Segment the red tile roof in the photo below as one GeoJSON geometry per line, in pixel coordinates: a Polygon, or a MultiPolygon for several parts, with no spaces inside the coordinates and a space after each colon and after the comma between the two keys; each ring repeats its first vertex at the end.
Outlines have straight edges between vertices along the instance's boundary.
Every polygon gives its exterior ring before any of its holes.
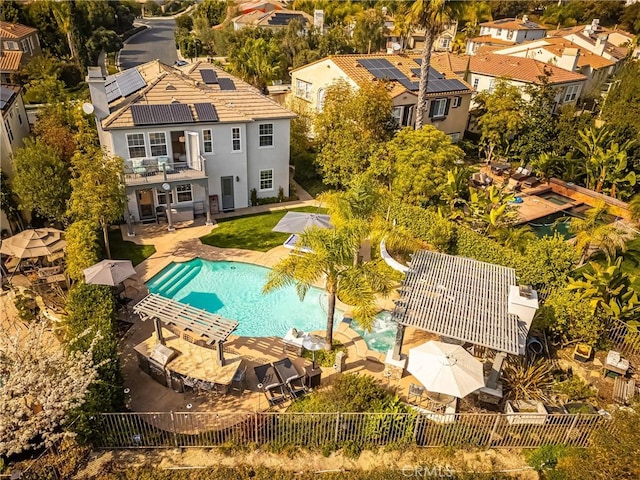
{"type": "Polygon", "coordinates": [[[495,20],[487,22],[481,23],[480,26],[484,27],[505,29],[508,30],[545,30],[545,27],[533,22],[529,21],[525,22],[521,19],[513,18],[505,18],[503,19],[495,20]]]}
{"type": "Polygon", "coordinates": [[[5,72],[16,72],[19,70],[23,54],[23,51],[5,50],[0,53],[0,71],[5,72]]]}
{"type": "Polygon", "coordinates": [[[12,23],[0,21],[0,38],[9,39],[18,39],[32,33],[37,32],[37,30],[31,27],[26,26],[18,23],[12,23]]]}
{"type": "Polygon", "coordinates": [[[539,77],[544,75],[546,70],[551,73],[549,80],[551,84],[581,81],[587,79],[584,75],[573,72],[529,58],[524,58],[488,53],[489,54],[470,56],[470,71],[474,73],[490,76],[507,78],[528,83],[540,83],[539,77]]]}

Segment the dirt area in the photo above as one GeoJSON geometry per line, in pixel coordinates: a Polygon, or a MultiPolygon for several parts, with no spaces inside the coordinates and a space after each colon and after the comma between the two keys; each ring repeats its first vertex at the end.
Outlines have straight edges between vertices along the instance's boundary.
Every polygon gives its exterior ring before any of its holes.
{"type": "Polygon", "coordinates": [[[308,472],[362,470],[366,471],[385,468],[409,471],[422,465],[437,465],[442,467],[443,471],[448,468],[459,473],[492,473],[503,472],[524,480],[537,480],[539,476],[527,466],[525,459],[520,451],[502,450],[475,451],[461,450],[457,451],[438,449],[419,449],[415,448],[399,452],[380,451],[376,452],[364,451],[357,460],[346,458],[338,453],[325,457],[316,453],[296,452],[290,457],[269,453],[260,450],[233,453],[220,449],[180,449],[144,451],[100,451],[92,452],[87,463],[74,478],[80,480],[94,477],[98,472],[108,469],[118,470],[151,465],[162,469],[201,468],[218,465],[233,467],[242,465],[278,468],[299,472],[308,472]],[[294,456],[295,462],[290,461],[294,456]]]}

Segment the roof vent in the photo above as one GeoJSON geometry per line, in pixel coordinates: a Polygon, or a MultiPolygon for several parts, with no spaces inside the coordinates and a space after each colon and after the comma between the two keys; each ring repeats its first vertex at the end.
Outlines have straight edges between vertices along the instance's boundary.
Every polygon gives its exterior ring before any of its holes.
{"type": "Polygon", "coordinates": [[[165,88],[165,90],[170,91],[168,90],[174,91],[176,90],[176,86],[175,88],[171,83],[168,83],[165,88]]]}
{"type": "Polygon", "coordinates": [[[174,97],[172,97],[171,102],[171,103],[175,104],[176,103],[181,103],[174,97]]]}

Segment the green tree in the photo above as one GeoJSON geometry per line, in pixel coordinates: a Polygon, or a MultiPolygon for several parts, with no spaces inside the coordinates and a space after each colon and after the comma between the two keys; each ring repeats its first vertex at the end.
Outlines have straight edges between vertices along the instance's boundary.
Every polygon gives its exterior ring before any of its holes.
{"type": "Polygon", "coordinates": [[[390,138],[393,130],[392,103],[384,83],[367,83],[356,90],[344,81],[338,81],[327,88],[323,111],[317,115],[314,125],[315,140],[320,152],[316,160],[321,169],[325,184],[340,187],[348,185],[351,180],[368,169],[372,156],[384,142],[390,138]]]}
{"type": "Polygon", "coordinates": [[[123,48],[123,43],[119,35],[113,30],[105,29],[107,28],[101,26],[97,29],[94,32],[88,40],[86,44],[88,51],[89,57],[92,63],[96,63],[99,55],[102,51],[108,52],[106,53],[117,52],[123,48]]]}
{"type": "Polygon", "coordinates": [[[229,66],[231,72],[259,89],[264,93],[268,84],[272,81],[280,77],[281,73],[283,57],[279,47],[276,42],[271,41],[264,38],[259,38],[255,39],[249,38],[243,46],[233,48],[228,56],[229,66]]]}
{"type": "Polygon", "coordinates": [[[0,208],[5,214],[8,220],[14,227],[23,228],[23,219],[19,209],[18,202],[5,174],[1,169],[0,172],[0,208]]]}
{"type": "Polygon", "coordinates": [[[464,3],[444,0],[415,0],[411,8],[410,15],[411,23],[418,28],[425,30],[425,39],[422,57],[418,95],[416,110],[416,118],[415,129],[421,129],[425,123],[424,117],[427,106],[428,78],[431,56],[434,41],[439,34],[444,30],[446,25],[451,22],[452,18],[456,18],[459,12],[463,7],[464,3]]]}
{"type": "Polygon", "coordinates": [[[222,24],[226,17],[227,12],[230,7],[230,3],[222,0],[204,0],[198,4],[193,16],[205,18],[208,22],[208,24],[212,26],[222,24]]]}
{"type": "Polygon", "coordinates": [[[636,194],[631,200],[629,204],[629,208],[631,215],[632,220],[637,221],[635,222],[640,223],[640,194],[636,194]]]}
{"type": "Polygon", "coordinates": [[[353,53],[353,49],[350,45],[350,41],[347,28],[341,24],[336,24],[331,27],[328,32],[327,32],[320,37],[318,44],[318,53],[321,58],[326,56],[333,55],[353,53]]]}
{"type": "Polygon", "coordinates": [[[634,128],[636,139],[640,130],[640,115],[636,112],[640,112],[640,82],[637,81],[640,76],[640,62],[631,62],[626,62],[626,63],[616,75],[614,84],[607,96],[602,109],[602,118],[606,119],[607,125],[619,127],[630,127],[634,128]]]}
{"type": "Polygon", "coordinates": [[[353,43],[357,52],[368,54],[378,52],[381,48],[383,43],[385,26],[384,25],[384,16],[380,9],[370,9],[358,14],[355,19],[355,27],[353,31],[353,43]]]}
{"type": "Polygon", "coordinates": [[[575,247],[581,256],[580,263],[581,265],[592,255],[597,251],[602,251],[609,261],[615,258],[618,250],[625,251],[626,247],[626,234],[617,225],[606,222],[607,208],[604,201],[600,201],[597,205],[585,212],[584,218],[576,217],[571,218],[569,222],[569,231],[575,235],[575,247]]]}
{"type": "Polygon", "coordinates": [[[628,31],[635,34],[640,34],[640,5],[636,2],[629,5],[627,5],[621,17],[621,23],[623,28],[628,31]]]}
{"type": "Polygon", "coordinates": [[[487,190],[471,189],[469,201],[466,202],[467,210],[463,220],[469,227],[475,231],[505,240],[509,238],[509,234],[504,233],[503,230],[508,229],[513,226],[518,215],[513,203],[514,195],[492,185],[487,190]]]}
{"type": "Polygon", "coordinates": [[[65,238],[67,242],[67,246],[65,251],[66,257],[66,271],[69,277],[76,281],[83,279],[83,270],[97,263],[100,259],[100,247],[95,227],[92,223],[85,220],[81,220],[73,223],[66,229],[65,238]]]}
{"type": "Polygon", "coordinates": [[[524,123],[524,106],[520,91],[517,87],[511,85],[504,81],[498,80],[493,92],[485,91],[479,93],[474,101],[478,104],[477,114],[479,114],[478,124],[481,134],[480,142],[484,148],[486,161],[490,163],[495,155],[506,155],[508,151],[513,138],[521,131],[524,123]]]}
{"type": "Polygon", "coordinates": [[[63,222],[65,221],[67,205],[71,194],[70,175],[69,164],[62,160],[58,151],[38,139],[25,139],[25,145],[16,151],[13,158],[14,169],[13,188],[19,198],[21,207],[27,210],[34,210],[41,216],[63,222]]]}
{"type": "Polygon", "coordinates": [[[193,29],[195,35],[206,48],[208,52],[213,52],[214,36],[213,31],[206,17],[195,17],[193,24],[193,29]]]}
{"type": "Polygon", "coordinates": [[[70,198],[68,213],[76,220],[87,220],[102,229],[107,256],[111,258],[108,234],[108,227],[110,223],[122,217],[125,206],[126,197],[122,180],[124,173],[124,164],[122,158],[110,156],[94,145],[87,145],[84,151],[78,151],[71,160],[75,174],[71,182],[73,190],[70,198]]]}
{"type": "Polygon", "coordinates": [[[144,3],[143,12],[144,14],[148,16],[157,16],[161,14],[162,12],[160,5],[154,0],[148,0],[144,3]]]}
{"type": "MultiPolygon", "coordinates": [[[[555,135],[549,150],[560,156],[564,156],[575,148],[579,137],[577,132],[593,126],[594,120],[593,115],[589,112],[579,113],[574,104],[568,104],[561,107],[560,112],[557,118],[555,135]]],[[[570,176],[566,178],[571,178],[575,180],[575,176],[570,176]]]]}
{"type": "Polygon", "coordinates": [[[326,336],[326,350],[332,349],[334,319],[336,298],[339,297],[343,302],[354,306],[353,317],[365,328],[370,329],[378,309],[376,305],[376,294],[388,295],[392,287],[392,277],[389,267],[381,260],[372,261],[355,265],[353,260],[360,246],[362,232],[350,227],[346,228],[326,229],[312,228],[301,233],[293,255],[288,256],[276,264],[270,272],[262,291],[266,292],[294,284],[301,299],[305,296],[308,290],[317,282],[323,281],[328,297],[326,336]],[[301,249],[310,249],[307,254],[301,249]]]}
{"type": "Polygon", "coordinates": [[[436,203],[445,190],[447,182],[447,173],[455,167],[456,162],[464,158],[464,154],[460,148],[451,143],[450,137],[432,126],[426,126],[418,131],[406,128],[398,132],[395,137],[380,150],[372,162],[371,171],[377,175],[390,190],[394,198],[415,204],[423,202],[436,203]]]}
{"type": "Polygon", "coordinates": [[[563,290],[567,283],[568,277],[578,264],[579,256],[575,248],[560,235],[554,235],[553,237],[549,236],[528,243],[525,252],[526,263],[518,266],[519,277],[526,277],[528,282],[533,283],[536,288],[547,293],[556,290],[563,290]]]}

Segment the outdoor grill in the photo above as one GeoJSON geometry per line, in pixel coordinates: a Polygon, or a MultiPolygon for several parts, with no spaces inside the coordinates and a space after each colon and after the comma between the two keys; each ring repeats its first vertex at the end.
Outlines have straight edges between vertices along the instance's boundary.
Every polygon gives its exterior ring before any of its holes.
{"type": "Polygon", "coordinates": [[[150,363],[159,368],[164,370],[166,366],[171,360],[177,356],[177,352],[174,350],[162,344],[158,344],[154,349],[151,354],[149,358],[150,363]]]}

